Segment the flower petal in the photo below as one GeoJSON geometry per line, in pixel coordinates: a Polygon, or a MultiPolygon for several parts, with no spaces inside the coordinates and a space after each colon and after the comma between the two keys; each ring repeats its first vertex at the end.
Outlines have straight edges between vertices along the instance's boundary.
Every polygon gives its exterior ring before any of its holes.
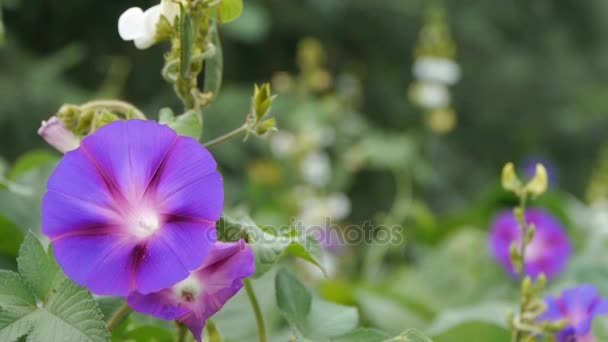
{"type": "MultiPolygon", "coordinates": [[[[50,177],[47,183],[47,189],[50,191],[56,191],[73,197],[77,199],[92,203],[110,209],[116,208],[113,197],[103,178],[82,149],[78,148],[79,149],[66,153],[50,177]]],[[[44,228],[45,219],[43,215],[43,226],[44,228]]]]}
{"type": "Polygon", "coordinates": [[[159,292],[148,294],[146,295],[136,292],[131,293],[127,299],[128,304],[138,312],[141,313],[154,316],[166,320],[174,320],[189,313],[189,309],[181,304],[175,299],[179,299],[173,293],[171,289],[166,289],[159,292]]]}
{"type": "Polygon", "coordinates": [[[79,285],[87,287],[94,293],[99,294],[126,295],[130,292],[134,270],[130,263],[132,251],[134,246],[120,236],[108,234],[102,235],[84,235],[70,237],[54,241],[54,253],[65,274],[79,285]]]}
{"type": "Polygon", "coordinates": [[[157,176],[156,195],[160,200],[164,201],[163,205],[166,213],[185,216],[215,222],[220,218],[224,206],[223,184],[221,176],[216,170],[217,165],[210,153],[195,140],[187,137],[179,137],[172,150],[165,160],[157,176]]]}
{"type": "Polygon", "coordinates": [[[174,131],[166,126],[157,124],[151,121],[139,120],[130,120],[128,121],[116,121],[101,128],[94,134],[84,139],[81,146],[96,165],[107,181],[115,186],[120,194],[131,201],[137,202],[145,191],[147,186],[170,149],[177,136],[174,131]]]}
{"type": "Polygon", "coordinates": [[[117,212],[99,205],[93,202],[89,202],[54,190],[49,190],[44,196],[42,202],[42,215],[43,219],[42,232],[53,240],[61,237],[67,235],[81,234],[86,232],[90,233],[98,229],[104,229],[109,226],[116,226],[120,218],[117,212]]]}
{"type": "Polygon", "coordinates": [[[144,13],[141,8],[133,7],[128,9],[119,17],[118,24],[118,30],[120,37],[124,40],[128,41],[136,39],[144,34],[144,13]]]}
{"type": "Polygon", "coordinates": [[[150,238],[140,258],[136,279],[138,292],[146,294],[158,291],[174,285],[185,278],[203,262],[215,240],[214,225],[205,226],[198,223],[174,222],[165,225],[160,231],[150,238]]]}

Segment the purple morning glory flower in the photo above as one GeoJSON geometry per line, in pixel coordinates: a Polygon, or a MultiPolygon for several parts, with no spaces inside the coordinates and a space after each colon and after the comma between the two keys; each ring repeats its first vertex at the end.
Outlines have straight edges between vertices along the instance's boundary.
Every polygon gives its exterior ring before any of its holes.
{"type": "Polygon", "coordinates": [[[136,311],[166,320],[178,320],[188,327],[197,340],[201,342],[201,336],[206,320],[221,309],[225,303],[243,287],[243,279],[252,276],[255,271],[254,255],[250,247],[242,240],[237,243],[225,243],[217,242],[202,265],[186,279],[172,287],[155,293],[148,294],[132,293],[127,299],[128,304],[136,311]]]}
{"type": "Polygon", "coordinates": [[[132,120],[110,123],[84,139],[78,148],[65,154],[47,183],[47,190],[42,203],[42,232],[51,239],[57,261],[68,277],[97,294],[126,296],[133,291],[151,293],[171,286],[188,277],[191,271],[197,269],[210,251],[216,239],[215,224],[223,210],[223,183],[215,161],[209,152],[193,139],[180,136],[166,126],[151,121],[132,120]]]}
{"type": "Polygon", "coordinates": [[[544,300],[548,307],[546,311],[539,319],[539,321],[556,321],[566,319],[569,323],[567,327],[556,335],[559,342],[587,342],[596,341],[591,331],[592,322],[596,315],[601,315],[608,314],[608,300],[601,297],[597,289],[590,285],[582,285],[577,287],[568,289],[562,292],[559,298],[549,296],[544,300]]]}
{"type": "MultiPolygon", "coordinates": [[[[526,222],[536,225],[536,233],[531,243],[527,246],[526,250],[524,270],[526,275],[535,278],[543,272],[547,278],[553,278],[564,269],[571,254],[571,246],[566,233],[559,221],[546,211],[539,209],[528,209],[526,213],[526,222]]],[[[509,210],[498,215],[493,222],[490,235],[490,245],[495,258],[501,264],[515,277],[517,274],[511,262],[509,250],[512,243],[520,244],[521,238],[521,231],[513,212],[509,210]]]]}

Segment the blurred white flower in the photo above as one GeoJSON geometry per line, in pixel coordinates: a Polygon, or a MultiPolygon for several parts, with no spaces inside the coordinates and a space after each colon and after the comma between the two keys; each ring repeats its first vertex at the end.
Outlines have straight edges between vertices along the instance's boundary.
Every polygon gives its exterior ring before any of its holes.
{"type": "Polygon", "coordinates": [[[160,4],[151,7],[145,11],[137,7],[133,7],[126,10],[120,17],[118,21],[118,29],[120,37],[126,41],[134,41],[135,46],[139,49],[146,49],[152,46],[156,41],[157,26],[162,14],[171,24],[179,14],[180,8],[178,4],[168,0],[162,0],[160,4]]]}
{"type": "Polygon", "coordinates": [[[349,198],[343,193],[335,193],[330,195],[327,199],[326,207],[330,217],[334,220],[341,220],[347,217],[351,212],[351,203],[349,198]]]}
{"type": "Polygon", "coordinates": [[[289,132],[285,131],[277,131],[272,134],[270,138],[270,144],[271,150],[274,155],[278,157],[284,157],[290,154],[295,148],[296,140],[293,134],[289,132]]]}
{"type": "Polygon", "coordinates": [[[450,59],[433,57],[421,57],[416,60],[413,66],[413,71],[414,75],[418,80],[450,85],[456,84],[460,78],[461,74],[459,65],[450,59]]]}
{"type": "Polygon", "coordinates": [[[414,89],[413,96],[416,103],[425,108],[430,109],[444,108],[450,105],[450,93],[445,85],[434,83],[424,82],[416,85],[414,89]]]}
{"type": "Polygon", "coordinates": [[[327,185],[329,183],[331,175],[331,168],[329,156],[323,152],[313,152],[304,157],[301,163],[300,171],[303,178],[307,183],[320,187],[327,185]]]}
{"type": "Polygon", "coordinates": [[[42,121],[41,126],[37,132],[44,140],[60,152],[65,153],[78,148],[80,144],[80,140],[69,130],[62,123],[56,116],[52,116],[48,121],[42,121]]]}

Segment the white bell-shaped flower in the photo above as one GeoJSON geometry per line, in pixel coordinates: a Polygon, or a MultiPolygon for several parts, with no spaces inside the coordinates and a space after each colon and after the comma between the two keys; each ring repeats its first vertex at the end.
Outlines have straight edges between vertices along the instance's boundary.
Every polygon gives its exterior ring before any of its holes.
{"type": "Polygon", "coordinates": [[[413,66],[413,71],[414,75],[418,80],[448,85],[452,85],[459,81],[461,74],[459,65],[450,59],[434,57],[421,57],[416,60],[413,66]]]}
{"type": "Polygon", "coordinates": [[[171,24],[178,15],[180,10],[179,5],[169,0],[164,0],[159,4],[151,7],[145,11],[137,7],[133,7],[126,10],[120,17],[118,21],[118,30],[121,38],[126,41],[134,41],[135,46],[139,49],[146,49],[152,46],[156,41],[158,23],[163,15],[171,24]]]}
{"type": "Polygon", "coordinates": [[[450,105],[450,94],[446,86],[442,84],[426,82],[417,84],[414,88],[413,93],[413,97],[414,101],[422,107],[427,109],[431,109],[444,108],[450,105]]]}

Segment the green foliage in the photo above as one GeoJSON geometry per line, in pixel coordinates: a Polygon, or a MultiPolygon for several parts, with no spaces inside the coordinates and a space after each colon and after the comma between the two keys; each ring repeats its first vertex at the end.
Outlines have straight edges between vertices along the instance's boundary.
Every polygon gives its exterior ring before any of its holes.
{"type": "Polygon", "coordinates": [[[193,138],[199,140],[202,134],[203,126],[201,116],[194,111],[189,111],[176,117],[170,108],[162,108],[159,114],[159,123],[166,124],[174,130],[177,134],[193,138]]]}
{"type": "Polygon", "coordinates": [[[219,18],[222,23],[227,23],[237,19],[241,14],[243,10],[243,0],[222,0],[219,6],[219,18]]]}
{"type": "Polygon", "coordinates": [[[222,43],[220,37],[218,26],[216,22],[212,22],[209,29],[210,42],[215,48],[215,54],[205,62],[204,84],[203,88],[205,92],[211,92],[216,99],[219,94],[222,83],[224,62],[223,59],[222,43]]]}
{"type": "Polygon", "coordinates": [[[0,271],[0,341],[13,342],[27,335],[27,341],[82,341],[101,342],[110,340],[110,336],[104,325],[102,313],[89,292],[73,283],[62,274],[54,260],[50,251],[46,252],[38,240],[31,233],[26,238],[20,250],[19,260],[19,274],[11,271],[0,271]]]}
{"type": "Polygon", "coordinates": [[[224,241],[236,241],[240,239],[245,239],[254,251],[256,266],[256,272],[254,277],[259,277],[270,270],[279,260],[282,256],[289,255],[295,256],[308,261],[323,270],[323,255],[316,241],[309,236],[302,235],[295,230],[290,228],[285,231],[258,226],[247,214],[237,212],[231,215],[225,214],[218,225],[218,239],[224,241]]]}

